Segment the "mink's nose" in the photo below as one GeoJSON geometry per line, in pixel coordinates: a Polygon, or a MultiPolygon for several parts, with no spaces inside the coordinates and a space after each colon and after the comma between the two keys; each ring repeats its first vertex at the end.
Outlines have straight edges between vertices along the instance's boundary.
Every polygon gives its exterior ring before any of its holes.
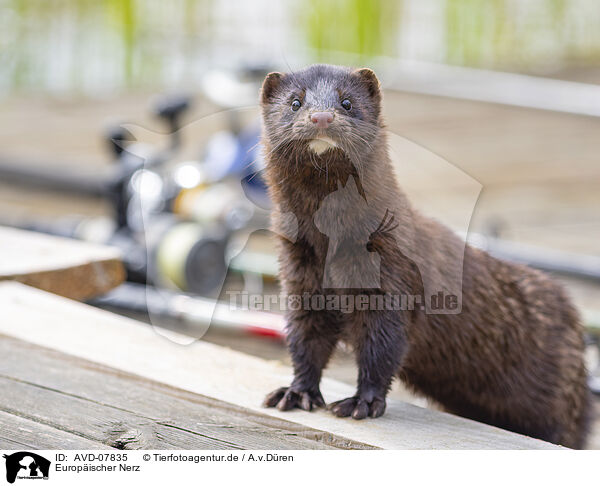
{"type": "Polygon", "coordinates": [[[328,127],[333,120],[333,113],[329,112],[316,112],[311,115],[311,121],[319,128],[323,129],[328,127]]]}

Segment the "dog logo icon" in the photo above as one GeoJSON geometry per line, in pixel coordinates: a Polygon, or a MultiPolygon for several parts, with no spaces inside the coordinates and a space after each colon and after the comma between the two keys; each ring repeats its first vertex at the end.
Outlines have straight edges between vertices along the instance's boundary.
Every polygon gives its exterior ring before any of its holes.
{"type": "Polygon", "coordinates": [[[42,456],[31,452],[22,451],[8,455],[4,454],[6,469],[6,478],[9,484],[14,483],[17,478],[36,479],[48,479],[51,462],[42,456]]]}

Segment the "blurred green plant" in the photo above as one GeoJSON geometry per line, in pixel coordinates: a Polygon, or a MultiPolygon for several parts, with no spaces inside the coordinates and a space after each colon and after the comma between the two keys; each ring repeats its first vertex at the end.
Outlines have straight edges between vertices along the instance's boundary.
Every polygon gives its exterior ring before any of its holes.
{"type": "Polygon", "coordinates": [[[378,55],[392,56],[396,55],[396,43],[402,2],[398,0],[309,0],[300,4],[302,9],[309,47],[314,50],[319,61],[330,61],[331,54],[340,53],[347,53],[357,56],[362,61],[378,55]]]}
{"type": "Polygon", "coordinates": [[[549,66],[555,68],[564,63],[579,64],[597,63],[600,59],[600,3],[596,0],[539,0],[535,1],[497,0],[446,0],[446,50],[445,61],[452,64],[505,69],[532,70],[549,66]]]}
{"type": "Polygon", "coordinates": [[[239,0],[37,0],[0,0],[0,94],[23,90],[93,93],[112,89],[172,86],[177,83],[195,83],[209,65],[237,65],[245,60],[264,64],[281,63],[281,57],[306,62],[365,63],[377,56],[396,57],[405,56],[413,59],[487,68],[530,72],[600,66],[600,0],[281,0],[274,5],[265,0],[255,0],[251,3],[239,0]]]}
{"type": "Polygon", "coordinates": [[[123,74],[125,84],[129,86],[133,79],[133,57],[135,45],[136,18],[134,10],[134,0],[106,0],[106,11],[109,24],[120,36],[123,53],[123,74]]]}

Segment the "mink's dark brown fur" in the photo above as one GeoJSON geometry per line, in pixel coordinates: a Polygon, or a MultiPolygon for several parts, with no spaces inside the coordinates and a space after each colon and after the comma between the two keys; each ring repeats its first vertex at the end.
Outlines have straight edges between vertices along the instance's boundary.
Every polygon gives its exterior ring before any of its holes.
{"type": "Polygon", "coordinates": [[[291,295],[371,294],[403,294],[427,298],[427,283],[443,285],[451,273],[459,271],[463,294],[459,313],[430,313],[421,308],[362,310],[346,313],[335,310],[288,309],[288,344],[294,364],[294,379],[290,387],[281,388],[268,395],[264,404],[286,410],[296,407],[308,410],[325,404],[319,389],[320,376],[339,340],[350,342],[356,351],[359,372],[357,395],[330,405],[336,416],[377,417],[385,412],[385,398],[394,376],[399,376],[409,388],[438,402],[448,412],[569,447],[584,447],[590,403],[583,355],[584,345],[579,317],[561,287],[540,271],[498,260],[465,244],[447,228],[415,211],[399,188],[388,155],[386,136],[380,112],[381,95],[377,79],[372,71],[319,65],[291,74],[271,73],[264,82],[261,101],[264,125],[263,142],[267,158],[266,175],[275,207],[272,224],[279,235],[280,275],[284,290],[291,295]],[[372,261],[355,261],[366,243],[369,252],[379,255],[380,287],[354,285],[355,277],[370,273],[372,261]],[[330,195],[353,186],[362,200],[347,198],[345,204],[330,195]],[[325,135],[334,144],[319,152],[311,148],[310,142],[325,135]],[[334,114],[333,121],[324,129],[311,116],[316,112],[334,114]],[[324,288],[324,279],[335,284],[324,288]]]}

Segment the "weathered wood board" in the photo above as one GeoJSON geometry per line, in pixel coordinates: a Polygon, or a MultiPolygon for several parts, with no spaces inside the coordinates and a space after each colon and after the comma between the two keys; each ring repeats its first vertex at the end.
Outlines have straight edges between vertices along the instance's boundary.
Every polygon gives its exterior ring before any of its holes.
{"type": "Polygon", "coordinates": [[[180,390],[0,334],[0,355],[4,357],[0,370],[0,444],[11,450],[25,446],[39,448],[68,448],[171,449],[299,449],[334,448],[316,431],[312,435],[305,429],[281,421],[282,428],[275,420],[264,426],[259,419],[252,421],[254,414],[245,414],[215,400],[180,390]]]}
{"type": "Polygon", "coordinates": [[[120,259],[120,251],[114,248],[22,230],[0,226],[0,280],[14,280],[53,293],[78,300],[84,300],[102,294],[115,287],[124,280],[125,272],[120,259]]]}
{"type": "Polygon", "coordinates": [[[97,449],[106,448],[102,444],[56,428],[42,423],[27,419],[15,414],[0,411],[0,449],[10,450],[21,449],[97,449]]]}
{"type": "MultiPolygon", "coordinates": [[[[52,366],[45,366],[48,381],[35,384],[35,370],[20,369],[21,358],[15,358],[9,366],[2,359],[0,375],[17,374],[22,395],[27,398],[28,387],[65,389],[63,393],[80,398],[80,414],[96,425],[87,439],[105,442],[100,416],[111,417],[101,420],[137,424],[132,415],[144,417],[138,428],[144,429],[150,421],[152,432],[147,437],[161,436],[161,443],[153,442],[154,447],[174,447],[178,440],[156,428],[165,426],[169,419],[182,421],[186,428],[196,406],[200,409],[202,400],[224,403],[224,407],[242,419],[256,421],[271,427],[282,429],[281,420],[290,423],[291,430],[301,431],[307,429],[306,435],[315,436],[331,445],[351,447],[434,449],[544,449],[557,447],[547,443],[450,415],[390,400],[386,415],[376,420],[354,421],[350,419],[339,419],[322,410],[310,413],[298,410],[285,413],[272,409],[263,409],[260,404],[265,393],[290,381],[292,370],[276,362],[270,362],[201,341],[185,346],[177,344],[160,335],[150,326],[12,282],[0,283],[0,305],[6,318],[0,321],[0,333],[106,366],[172,387],[175,395],[190,392],[199,396],[197,405],[172,409],[166,417],[150,413],[149,409],[131,410],[127,407],[141,407],[142,397],[123,398],[128,403],[112,404],[115,410],[104,416],[106,403],[83,383],[84,378],[52,373],[52,366]]],[[[353,387],[326,378],[321,387],[327,402],[354,394],[353,387]]],[[[124,397],[132,396],[131,387],[108,381],[115,395],[120,387],[124,397]]],[[[227,442],[235,443],[238,424],[233,423],[227,442]]],[[[23,408],[31,414],[37,413],[31,402],[23,408]]],[[[48,417],[52,423],[64,427],[59,417],[48,417]]],[[[218,446],[207,438],[203,447],[213,448],[218,446]]],[[[239,447],[257,447],[249,439],[239,447]]],[[[42,420],[41,415],[31,415],[30,419],[42,420]]],[[[11,410],[17,407],[9,404],[2,405],[11,410]]],[[[54,395],[54,400],[65,400],[54,395]]],[[[151,399],[147,405],[153,407],[151,399]]]]}

